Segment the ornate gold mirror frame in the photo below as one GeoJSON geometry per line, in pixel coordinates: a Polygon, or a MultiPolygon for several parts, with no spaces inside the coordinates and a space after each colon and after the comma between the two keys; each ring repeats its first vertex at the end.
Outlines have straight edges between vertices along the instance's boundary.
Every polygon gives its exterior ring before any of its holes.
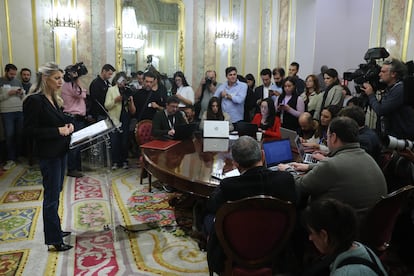
{"type": "MultiPolygon", "coordinates": [[[[185,63],[184,56],[185,22],[185,9],[184,5],[183,0],[159,0],[162,2],[168,4],[177,4],[178,8],[178,65],[180,70],[184,71],[184,67],[185,63]]],[[[115,25],[116,30],[115,34],[116,34],[115,48],[116,60],[115,59],[116,65],[116,70],[122,70],[123,51],[122,42],[122,0],[116,0],[116,10],[115,19],[116,27],[115,25]]]]}

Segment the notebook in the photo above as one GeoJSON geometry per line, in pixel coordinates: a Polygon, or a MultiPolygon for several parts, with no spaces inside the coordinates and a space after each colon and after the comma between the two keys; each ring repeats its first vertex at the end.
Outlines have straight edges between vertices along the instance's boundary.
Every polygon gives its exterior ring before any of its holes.
{"type": "Polygon", "coordinates": [[[256,124],[249,123],[245,122],[238,122],[237,125],[237,129],[239,136],[241,136],[245,135],[250,136],[256,139],[256,133],[258,130],[258,128],[256,124]]]}
{"type": "Polygon", "coordinates": [[[177,144],[181,142],[182,141],[166,140],[154,140],[147,143],[140,145],[141,148],[157,149],[162,150],[166,150],[177,144]]]}
{"type": "Polygon", "coordinates": [[[183,140],[188,138],[192,136],[192,135],[196,129],[196,124],[191,123],[191,124],[176,125],[174,128],[175,132],[175,134],[172,138],[175,140],[183,140]]]}
{"type": "Polygon", "coordinates": [[[296,147],[295,140],[297,135],[298,135],[296,131],[289,129],[281,127],[280,126],[281,138],[285,139],[289,139],[290,141],[291,147],[294,148],[296,147]]]}
{"type": "Polygon", "coordinates": [[[212,138],[229,138],[229,122],[227,121],[207,120],[205,120],[204,123],[203,129],[204,129],[203,133],[203,137],[212,138]]]}
{"type": "Polygon", "coordinates": [[[263,151],[264,151],[266,167],[272,170],[277,170],[277,165],[281,163],[287,163],[293,161],[293,156],[289,139],[282,139],[280,140],[274,140],[266,142],[263,142],[263,151]]]}
{"type": "Polygon", "coordinates": [[[308,164],[312,163],[316,163],[319,161],[312,157],[312,154],[308,153],[305,153],[305,149],[301,141],[299,136],[296,136],[295,141],[296,146],[298,151],[298,153],[303,163],[307,163],[308,164]]]}

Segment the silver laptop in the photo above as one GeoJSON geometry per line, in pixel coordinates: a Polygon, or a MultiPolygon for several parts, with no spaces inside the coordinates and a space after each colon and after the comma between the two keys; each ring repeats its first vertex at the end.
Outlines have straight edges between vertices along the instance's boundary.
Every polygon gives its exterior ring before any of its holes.
{"type": "Polygon", "coordinates": [[[227,121],[207,120],[204,121],[203,132],[203,137],[206,138],[229,138],[229,122],[227,121]]]}
{"type": "Polygon", "coordinates": [[[309,153],[305,153],[305,149],[301,141],[299,136],[297,135],[295,139],[295,143],[298,151],[298,153],[303,163],[307,163],[308,164],[312,163],[316,163],[319,161],[311,156],[313,155],[309,153]]]}
{"type": "Polygon", "coordinates": [[[296,147],[295,140],[297,135],[298,135],[296,131],[289,129],[281,127],[280,126],[281,138],[284,139],[289,139],[290,143],[292,148],[296,147]]]}

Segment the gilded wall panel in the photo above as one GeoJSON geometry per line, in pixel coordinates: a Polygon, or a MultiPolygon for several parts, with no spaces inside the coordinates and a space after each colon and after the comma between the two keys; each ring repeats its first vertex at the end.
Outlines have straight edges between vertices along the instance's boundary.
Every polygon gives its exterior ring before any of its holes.
{"type": "Polygon", "coordinates": [[[232,4],[232,19],[233,21],[238,27],[239,38],[233,42],[232,46],[232,51],[230,52],[231,56],[230,58],[231,62],[231,65],[236,67],[241,75],[245,73],[241,71],[241,49],[242,35],[241,29],[242,23],[242,19],[241,21],[242,16],[241,12],[243,11],[241,9],[242,5],[241,0],[233,0],[231,4],[232,4]]]}
{"type": "Polygon", "coordinates": [[[194,56],[192,60],[193,64],[193,68],[192,77],[191,83],[194,89],[197,89],[200,80],[203,75],[205,63],[205,54],[204,54],[206,46],[206,40],[205,31],[206,29],[205,14],[204,10],[205,6],[205,1],[197,1],[194,5],[194,27],[193,34],[194,56]]]}
{"type": "Polygon", "coordinates": [[[205,36],[204,37],[205,41],[204,42],[204,71],[211,70],[211,69],[216,70],[216,58],[215,35],[215,24],[217,20],[217,2],[214,0],[205,0],[205,6],[204,13],[205,11],[204,24],[205,27],[204,32],[205,36]]]}
{"type": "Polygon", "coordinates": [[[280,7],[279,8],[279,31],[278,44],[279,46],[277,50],[278,50],[278,55],[277,66],[285,67],[287,63],[288,55],[287,47],[289,36],[289,29],[290,13],[289,15],[290,9],[290,1],[288,0],[281,0],[279,3],[280,7]]]}
{"type": "Polygon", "coordinates": [[[99,72],[102,66],[107,63],[106,58],[107,52],[106,47],[105,14],[105,6],[103,5],[101,0],[91,0],[90,8],[91,17],[90,21],[91,27],[91,41],[90,45],[91,63],[91,69],[88,77],[94,79],[99,72]]]}
{"type": "Polygon", "coordinates": [[[400,58],[402,53],[402,47],[404,35],[404,29],[406,14],[405,16],[406,0],[386,0],[384,10],[384,17],[382,31],[381,45],[387,49],[391,56],[395,57],[400,58]]]}
{"type": "Polygon", "coordinates": [[[86,66],[89,70],[89,73],[81,79],[84,84],[88,84],[86,87],[89,87],[89,83],[96,77],[92,72],[92,66],[93,62],[92,60],[95,55],[92,49],[92,37],[91,18],[92,20],[91,13],[91,1],[77,1],[77,8],[82,11],[82,15],[81,26],[77,33],[77,47],[74,48],[77,49],[77,53],[76,62],[83,61],[86,66]]]}

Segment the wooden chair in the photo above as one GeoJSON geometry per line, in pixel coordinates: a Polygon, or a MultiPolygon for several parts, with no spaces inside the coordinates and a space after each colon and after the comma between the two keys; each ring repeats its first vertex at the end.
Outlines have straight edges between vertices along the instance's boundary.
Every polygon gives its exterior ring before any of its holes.
{"type": "Polygon", "coordinates": [[[285,246],[295,225],[296,217],[295,207],[292,203],[280,200],[274,197],[261,195],[226,203],[219,209],[216,215],[215,228],[217,237],[227,257],[225,265],[225,275],[273,275],[276,268],[275,263],[280,252],[285,246]]]}
{"type": "Polygon", "coordinates": [[[360,241],[375,251],[380,258],[389,246],[396,220],[410,193],[414,191],[414,186],[407,185],[383,197],[370,209],[365,217],[361,219],[360,234],[360,241]]]}
{"type": "MultiPolygon", "coordinates": [[[[152,134],[151,136],[152,128],[152,121],[150,120],[143,120],[139,122],[138,122],[135,128],[135,138],[138,146],[139,146],[148,142],[152,140],[152,134]]],[[[141,148],[141,153],[139,157],[139,163],[141,167],[140,182],[141,186],[143,183],[143,179],[147,176],[148,176],[149,186],[149,192],[151,192],[151,186],[152,182],[151,175],[145,169],[143,165],[143,159],[142,150],[141,148]]]]}

